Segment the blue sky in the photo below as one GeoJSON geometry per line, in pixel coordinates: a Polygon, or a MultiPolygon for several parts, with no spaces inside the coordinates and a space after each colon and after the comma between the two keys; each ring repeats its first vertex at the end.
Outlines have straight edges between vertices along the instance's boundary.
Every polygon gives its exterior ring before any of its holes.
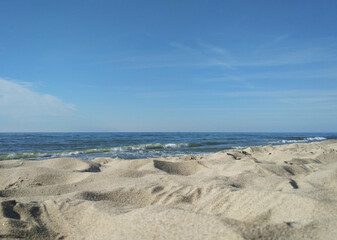
{"type": "Polygon", "coordinates": [[[313,131],[337,131],[337,1],[247,1],[127,1],[93,1],[85,0],[33,1],[0,1],[0,131],[313,131]]]}

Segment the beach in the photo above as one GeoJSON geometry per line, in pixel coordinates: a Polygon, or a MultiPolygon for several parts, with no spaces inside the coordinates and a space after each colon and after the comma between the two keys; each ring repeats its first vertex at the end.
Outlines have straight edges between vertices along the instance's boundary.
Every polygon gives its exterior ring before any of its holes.
{"type": "Polygon", "coordinates": [[[18,159],[0,161],[0,238],[7,239],[23,238],[30,239],[335,239],[337,235],[337,140],[330,140],[321,142],[299,143],[250,147],[205,155],[190,155],[129,160],[117,158],[99,157],[92,160],[83,160],[76,158],[59,158],[34,161],[18,159]]]}

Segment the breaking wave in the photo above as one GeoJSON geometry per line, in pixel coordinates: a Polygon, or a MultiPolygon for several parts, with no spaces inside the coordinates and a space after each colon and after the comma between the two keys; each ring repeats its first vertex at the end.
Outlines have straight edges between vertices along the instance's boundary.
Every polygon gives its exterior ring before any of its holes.
{"type": "Polygon", "coordinates": [[[168,149],[172,148],[195,147],[202,146],[202,144],[192,143],[169,143],[165,144],[157,143],[152,144],[144,144],[136,145],[124,146],[105,148],[95,148],[79,150],[70,151],[56,152],[35,152],[13,153],[8,153],[0,154],[0,160],[26,159],[45,158],[53,157],[51,158],[60,157],[70,157],[83,154],[105,153],[114,152],[127,152],[136,151],[153,150],[168,149]]]}
{"type": "MultiPolygon", "coordinates": [[[[91,159],[98,156],[107,156],[120,157],[128,159],[143,157],[143,158],[163,156],[174,156],[190,154],[200,154],[221,151],[227,151],[231,149],[239,150],[248,146],[257,145],[248,138],[248,142],[229,141],[228,139],[213,139],[216,141],[209,141],[177,143],[156,143],[148,144],[130,145],[106,147],[79,149],[78,148],[71,150],[72,146],[67,146],[71,149],[67,151],[55,151],[51,150],[50,152],[45,151],[27,152],[14,152],[0,153],[0,160],[27,159],[33,159],[37,160],[49,158],[72,157],[84,159],[91,159]]],[[[260,142],[264,145],[269,143],[274,144],[302,143],[327,140],[332,137],[292,137],[290,136],[285,139],[276,140],[277,138],[272,142],[260,142]]]]}
{"type": "Polygon", "coordinates": [[[323,137],[310,137],[306,138],[302,138],[292,139],[284,140],[280,140],[276,142],[272,142],[275,143],[303,143],[315,141],[320,141],[327,140],[327,138],[323,137]]]}

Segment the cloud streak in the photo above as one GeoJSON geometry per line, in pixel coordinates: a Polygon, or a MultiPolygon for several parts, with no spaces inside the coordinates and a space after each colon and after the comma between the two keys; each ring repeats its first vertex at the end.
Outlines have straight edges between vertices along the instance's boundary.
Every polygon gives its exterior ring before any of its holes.
{"type": "Polygon", "coordinates": [[[68,116],[73,114],[75,110],[75,106],[73,104],[65,103],[60,99],[52,95],[46,94],[42,94],[34,91],[29,88],[29,84],[15,82],[0,78],[0,115],[7,116],[5,117],[20,118],[40,117],[49,116],[68,116]]]}
{"type": "Polygon", "coordinates": [[[228,70],[239,70],[247,68],[281,67],[288,66],[296,66],[320,63],[329,62],[336,62],[337,53],[336,49],[336,45],[328,43],[324,45],[320,44],[314,44],[306,45],[293,42],[289,35],[280,35],[271,41],[264,44],[249,47],[245,50],[230,51],[224,47],[214,45],[200,41],[192,42],[188,44],[175,41],[167,42],[166,45],[167,49],[160,54],[152,55],[139,55],[127,54],[128,56],[109,60],[104,64],[110,64],[121,69],[146,69],[169,68],[216,68],[228,70]],[[286,48],[284,45],[284,41],[290,41],[286,44],[286,48]]]}

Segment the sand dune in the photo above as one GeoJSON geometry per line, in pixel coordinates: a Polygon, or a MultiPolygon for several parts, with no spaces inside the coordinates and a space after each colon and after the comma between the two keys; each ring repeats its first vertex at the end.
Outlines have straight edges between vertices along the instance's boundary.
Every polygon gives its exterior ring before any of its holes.
{"type": "Polygon", "coordinates": [[[64,158],[36,161],[9,160],[0,162],[0,238],[55,239],[336,239],[337,233],[337,141],[327,141],[319,143],[295,144],[276,146],[252,147],[242,150],[215,153],[205,156],[190,156],[155,159],[129,160],[106,158],[97,158],[91,161],[83,161],[78,159],[64,158]]]}

